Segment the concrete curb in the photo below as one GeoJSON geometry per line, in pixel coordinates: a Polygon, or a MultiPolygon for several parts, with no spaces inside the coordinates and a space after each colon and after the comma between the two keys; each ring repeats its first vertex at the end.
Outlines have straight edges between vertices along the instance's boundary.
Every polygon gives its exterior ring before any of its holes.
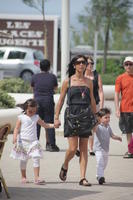
{"type": "Polygon", "coordinates": [[[17,116],[23,111],[19,108],[14,108],[12,109],[1,109],[0,112],[0,126],[5,124],[6,123],[10,123],[11,125],[11,129],[12,131],[14,127],[16,122],[17,116]]]}
{"type": "MultiPolygon", "coordinates": [[[[1,109],[0,112],[0,125],[2,125],[6,123],[10,123],[11,125],[11,127],[12,131],[16,122],[17,117],[21,112],[22,110],[19,108],[15,108],[13,109],[1,109]]],[[[16,104],[20,103],[24,103],[27,99],[33,98],[33,94],[11,93],[8,94],[15,98],[16,104]]],[[[105,100],[114,100],[114,96],[115,86],[108,85],[104,85],[103,87],[105,100]]],[[[56,94],[55,96],[54,94],[54,99],[56,105],[57,103],[59,98],[59,94],[56,94]]],[[[62,126],[61,129],[62,131],[62,126]]]]}

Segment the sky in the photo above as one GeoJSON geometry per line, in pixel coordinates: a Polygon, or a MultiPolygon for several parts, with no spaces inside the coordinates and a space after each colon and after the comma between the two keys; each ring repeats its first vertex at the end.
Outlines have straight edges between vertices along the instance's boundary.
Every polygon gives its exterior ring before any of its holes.
{"type": "MultiPolygon", "coordinates": [[[[0,0],[0,14],[6,14],[4,13],[13,14],[39,14],[39,12],[35,9],[28,6],[23,3],[22,0],[0,0]]],[[[78,23],[77,18],[78,15],[82,13],[85,6],[88,1],[89,0],[70,0],[70,25],[74,25],[78,23]]],[[[47,0],[45,4],[45,13],[48,15],[56,15],[61,16],[61,6],[62,0],[47,0]]],[[[78,31],[78,26],[77,29],[78,31]]]]}

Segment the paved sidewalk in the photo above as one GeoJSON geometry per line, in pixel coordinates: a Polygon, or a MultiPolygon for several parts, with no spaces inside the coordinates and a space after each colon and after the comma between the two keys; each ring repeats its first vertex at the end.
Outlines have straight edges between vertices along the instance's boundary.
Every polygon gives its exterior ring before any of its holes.
{"type": "MultiPolygon", "coordinates": [[[[6,143],[1,162],[1,168],[5,179],[7,184],[11,199],[16,200],[75,200],[131,200],[133,197],[133,159],[123,159],[123,155],[127,149],[126,148],[126,139],[123,135],[123,142],[121,143],[118,141],[111,140],[110,150],[109,161],[107,168],[105,172],[106,184],[104,185],[98,185],[95,177],[96,169],[96,164],[95,157],[88,157],[87,178],[92,184],[92,187],[87,187],[79,186],[79,159],[75,156],[73,160],[70,163],[67,180],[65,183],[61,182],[58,175],[62,164],[67,146],[67,140],[61,134],[57,133],[57,144],[61,150],[60,152],[44,152],[44,159],[41,160],[41,170],[40,174],[41,178],[44,178],[47,184],[43,186],[34,185],[33,180],[33,174],[32,161],[30,160],[27,167],[27,176],[31,183],[27,184],[21,184],[20,181],[19,162],[12,160],[9,156],[10,152],[12,148],[12,135],[9,135],[8,140],[6,143]]],[[[113,102],[108,101],[104,104],[110,107],[113,113],[111,119],[111,125],[114,132],[120,135],[120,131],[118,127],[118,119],[115,117],[114,112],[113,102]]],[[[42,130],[41,138],[40,140],[43,148],[45,149],[45,135],[42,130]]],[[[0,200],[7,199],[3,189],[3,191],[0,195],[0,200]]]]}

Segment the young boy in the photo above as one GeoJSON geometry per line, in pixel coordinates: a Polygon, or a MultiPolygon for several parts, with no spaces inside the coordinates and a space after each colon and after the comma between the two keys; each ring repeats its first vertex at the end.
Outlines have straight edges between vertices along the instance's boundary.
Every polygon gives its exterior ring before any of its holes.
{"type": "Polygon", "coordinates": [[[94,151],[96,156],[97,166],[97,172],[96,176],[98,181],[100,185],[104,183],[105,183],[104,172],[105,169],[107,165],[108,161],[109,149],[110,137],[115,140],[123,141],[122,140],[122,138],[113,134],[112,130],[109,124],[110,120],[110,116],[111,112],[108,108],[103,108],[96,114],[98,115],[99,123],[97,127],[96,128],[96,133],[94,136],[94,151]]]}

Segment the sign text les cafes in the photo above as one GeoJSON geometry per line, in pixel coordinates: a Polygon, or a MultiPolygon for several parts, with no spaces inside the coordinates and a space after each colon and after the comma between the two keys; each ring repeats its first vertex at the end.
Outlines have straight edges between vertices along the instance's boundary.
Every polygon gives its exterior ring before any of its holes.
{"type": "MultiPolygon", "coordinates": [[[[44,39],[43,22],[42,20],[26,20],[8,19],[0,19],[0,32],[4,34],[3,35],[2,38],[0,35],[0,46],[21,46],[33,48],[38,49],[43,51],[44,49],[45,41],[44,39]]],[[[48,53],[50,56],[50,58],[53,54],[53,21],[46,21],[47,30],[48,48],[48,53]]]]}

